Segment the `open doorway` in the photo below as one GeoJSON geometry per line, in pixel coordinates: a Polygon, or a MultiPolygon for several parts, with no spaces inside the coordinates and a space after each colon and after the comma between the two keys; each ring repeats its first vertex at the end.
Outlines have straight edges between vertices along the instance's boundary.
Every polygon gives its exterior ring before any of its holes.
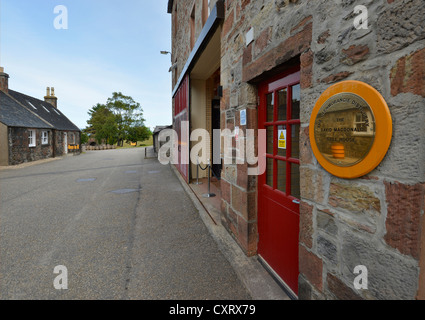
{"type": "MultiPolygon", "coordinates": [[[[216,99],[212,99],[212,112],[211,116],[212,122],[212,132],[216,129],[220,130],[220,100],[216,99]]],[[[212,166],[212,170],[217,179],[221,179],[222,163],[213,163],[212,166]]],[[[220,141],[219,139],[215,139],[215,135],[213,133],[212,138],[212,147],[213,153],[220,152],[220,141]]],[[[219,156],[217,157],[212,157],[216,159],[217,159],[221,158],[219,156]]]]}

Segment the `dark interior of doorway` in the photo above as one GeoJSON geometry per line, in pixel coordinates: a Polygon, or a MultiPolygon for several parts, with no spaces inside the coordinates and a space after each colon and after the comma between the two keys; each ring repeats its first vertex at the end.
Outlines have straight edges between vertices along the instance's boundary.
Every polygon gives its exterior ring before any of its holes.
{"type": "MultiPolygon", "coordinates": [[[[211,115],[212,123],[212,129],[220,129],[220,100],[216,99],[215,99],[213,100],[212,101],[212,117],[211,115]]],[[[213,174],[217,179],[221,179],[222,164],[217,164],[213,163],[212,166],[212,170],[213,174]]],[[[213,150],[215,150],[214,146],[216,145],[214,144],[220,144],[220,141],[215,141],[214,136],[213,134],[212,145],[213,143],[213,150]]]]}

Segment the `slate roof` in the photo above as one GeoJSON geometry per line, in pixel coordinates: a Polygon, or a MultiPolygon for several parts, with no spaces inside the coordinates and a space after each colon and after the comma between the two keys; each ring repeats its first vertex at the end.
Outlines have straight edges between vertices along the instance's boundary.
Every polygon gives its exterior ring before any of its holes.
{"type": "Polygon", "coordinates": [[[46,121],[51,124],[54,129],[68,131],[80,131],[80,129],[74,124],[59,110],[49,103],[21,93],[14,91],[9,89],[9,95],[16,99],[20,103],[46,121]]]}
{"type": "Polygon", "coordinates": [[[170,128],[172,128],[172,126],[170,125],[166,126],[156,126],[153,132],[153,136],[154,135],[165,129],[170,128]]]}
{"type": "Polygon", "coordinates": [[[0,90],[0,122],[10,127],[20,127],[46,129],[51,129],[54,127],[41,119],[35,114],[28,110],[23,107],[13,99],[6,94],[0,90]]]}

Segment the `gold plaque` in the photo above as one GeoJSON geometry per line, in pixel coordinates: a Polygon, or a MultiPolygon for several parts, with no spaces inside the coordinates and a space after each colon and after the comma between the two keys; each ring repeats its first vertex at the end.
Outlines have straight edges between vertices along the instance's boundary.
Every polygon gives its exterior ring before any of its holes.
{"type": "Polygon", "coordinates": [[[311,116],[309,130],[311,148],[318,162],[326,171],[340,178],[353,179],[366,175],[377,167],[386,155],[392,139],[392,120],[390,111],[386,102],[378,91],[366,83],[354,80],[348,80],[334,84],[324,91],[315,104],[311,116]]]}
{"type": "Polygon", "coordinates": [[[357,94],[344,92],[335,95],[328,99],[321,107],[318,112],[314,125],[314,135],[316,144],[319,151],[325,159],[336,166],[345,167],[353,166],[363,160],[368,154],[372,147],[375,137],[375,118],[372,109],[364,99],[357,94]]]}

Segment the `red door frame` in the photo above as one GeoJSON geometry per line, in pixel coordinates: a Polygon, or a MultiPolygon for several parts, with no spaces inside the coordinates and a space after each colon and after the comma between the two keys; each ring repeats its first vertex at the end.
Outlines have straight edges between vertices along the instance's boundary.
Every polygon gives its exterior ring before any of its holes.
{"type": "Polygon", "coordinates": [[[299,224],[299,199],[291,195],[291,168],[293,164],[300,165],[300,160],[291,157],[292,130],[288,130],[293,125],[300,125],[300,119],[292,120],[291,110],[292,94],[291,87],[300,83],[300,69],[298,65],[285,72],[262,83],[259,87],[260,103],[258,115],[258,129],[264,129],[273,125],[273,155],[267,154],[267,158],[273,160],[273,187],[267,186],[267,171],[258,178],[258,229],[259,235],[258,254],[272,270],[294,294],[298,295],[298,278],[299,270],[298,266],[299,224]],[[278,104],[277,92],[287,87],[286,116],[286,121],[277,121],[278,104]],[[286,164],[286,187],[284,192],[277,189],[277,162],[283,160],[286,164]],[[287,136],[286,156],[278,156],[278,126],[286,126],[287,136]],[[274,96],[274,114],[272,122],[267,122],[267,96],[271,92],[274,96]]]}
{"type": "Polygon", "coordinates": [[[174,100],[174,129],[177,133],[178,137],[178,164],[175,166],[188,183],[189,180],[189,163],[188,159],[189,155],[189,125],[186,129],[183,125],[182,127],[182,122],[186,122],[188,125],[189,117],[189,77],[190,76],[186,75],[175,95],[174,100]],[[184,131],[183,133],[182,128],[184,131]]]}

